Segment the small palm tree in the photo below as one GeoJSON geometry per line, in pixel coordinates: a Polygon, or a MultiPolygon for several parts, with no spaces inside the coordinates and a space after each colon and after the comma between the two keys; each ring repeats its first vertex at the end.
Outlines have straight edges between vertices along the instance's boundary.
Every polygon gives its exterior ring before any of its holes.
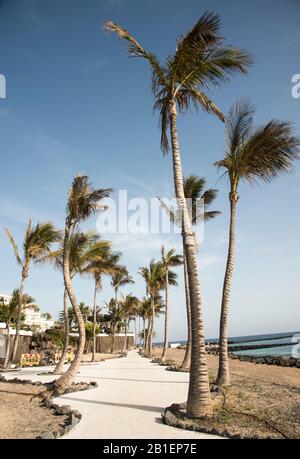
{"type": "Polygon", "coordinates": [[[121,287],[129,284],[133,284],[134,282],[133,278],[129,274],[127,268],[124,266],[120,266],[118,270],[112,277],[111,284],[114,289],[115,293],[115,297],[116,303],[118,300],[118,292],[120,288],[121,287]]]}
{"type": "Polygon", "coordinates": [[[111,252],[110,243],[106,241],[97,241],[91,245],[86,255],[87,265],[81,273],[91,276],[94,280],[94,293],[93,316],[92,356],[92,362],[95,362],[96,352],[96,336],[97,314],[97,293],[102,289],[102,276],[105,275],[111,275],[109,276],[117,275],[120,269],[118,262],[121,254],[111,252]]]}
{"type": "Polygon", "coordinates": [[[59,378],[54,382],[54,392],[64,392],[65,388],[72,383],[78,371],[85,345],[85,330],[84,321],[72,284],[70,265],[70,248],[69,239],[80,222],[84,221],[94,214],[102,209],[99,205],[99,201],[109,196],[112,190],[110,189],[98,189],[94,190],[90,185],[88,177],[84,175],[79,175],[74,178],[68,195],[65,226],[65,230],[63,250],[63,269],[65,286],[77,320],[79,333],[79,341],[77,351],[74,359],[68,370],[59,378]]]}
{"type": "Polygon", "coordinates": [[[108,310],[107,318],[109,322],[110,326],[111,336],[112,334],[111,347],[111,353],[114,353],[115,337],[115,335],[118,329],[120,329],[124,322],[125,317],[123,309],[115,299],[116,298],[112,298],[109,303],[105,303],[108,310]]]}
{"type": "Polygon", "coordinates": [[[18,311],[16,325],[16,332],[13,347],[11,362],[15,360],[16,356],[20,331],[23,302],[22,304],[25,281],[28,278],[30,266],[32,262],[37,262],[49,252],[52,244],[59,241],[61,237],[61,233],[54,228],[53,224],[49,222],[45,223],[37,223],[33,228],[31,220],[29,220],[23,243],[23,253],[21,255],[17,245],[10,231],[6,227],[5,230],[13,248],[16,259],[21,268],[21,281],[19,289],[19,298],[18,311]]]}
{"type": "Polygon", "coordinates": [[[124,326],[125,332],[124,343],[122,353],[126,352],[127,348],[127,332],[130,319],[131,319],[136,316],[139,306],[139,299],[131,294],[127,295],[122,297],[120,305],[123,310],[124,316],[124,326]]]}
{"type": "MultiPolygon", "coordinates": [[[[10,328],[13,322],[16,322],[18,318],[18,309],[20,300],[19,295],[19,289],[14,289],[10,300],[8,304],[4,306],[5,310],[5,319],[7,331],[7,339],[5,355],[4,364],[4,368],[7,368],[9,366],[10,358],[11,341],[10,338],[10,328]]],[[[27,305],[31,304],[36,300],[28,294],[24,293],[22,299],[22,305],[23,309],[27,307],[27,305]]],[[[22,315],[21,316],[21,320],[23,320],[22,315]]]]}
{"type": "MultiPolygon", "coordinates": [[[[216,217],[221,212],[209,210],[211,205],[217,197],[218,190],[211,188],[206,188],[206,178],[194,175],[184,178],[184,190],[185,198],[190,201],[189,210],[190,216],[194,230],[194,238],[196,245],[198,245],[195,234],[195,227],[200,224],[216,217]]],[[[187,323],[187,328],[188,332],[186,349],[183,361],[181,365],[181,369],[190,369],[192,345],[192,328],[191,309],[190,294],[188,270],[184,247],[183,244],[183,255],[185,294],[186,301],[187,323]]],[[[163,208],[165,209],[169,216],[171,221],[181,227],[181,212],[174,213],[165,203],[162,199],[158,198],[163,208]]]]}
{"type": "Polygon", "coordinates": [[[169,313],[168,309],[169,303],[169,285],[177,285],[176,277],[175,273],[171,273],[171,278],[170,275],[170,267],[175,267],[180,265],[183,263],[181,255],[175,254],[175,249],[170,249],[167,253],[163,245],[161,248],[161,261],[164,268],[165,274],[165,312],[164,335],[164,342],[161,360],[165,361],[166,357],[166,353],[168,346],[168,325],[169,313]]]}
{"type": "Polygon", "coordinates": [[[220,34],[220,20],[216,14],[209,12],[203,14],[192,29],[178,39],[175,55],[169,56],[163,66],[155,55],[145,50],[125,29],[110,21],[106,22],[104,26],[107,31],[114,32],[128,44],[128,50],[130,55],[144,59],[149,63],[152,71],[152,90],[155,101],[154,107],[160,111],[161,133],[161,147],[165,154],[169,149],[168,130],[171,139],[173,174],[175,193],[182,215],[182,235],[190,276],[189,283],[193,331],[192,338],[193,343],[190,379],[187,406],[187,416],[192,417],[200,417],[208,414],[212,411],[211,404],[202,315],[202,305],[200,285],[197,264],[197,250],[185,200],[180,148],[177,127],[177,109],[181,114],[189,110],[192,105],[216,116],[223,121],[224,117],[221,111],[207,95],[204,91],[210,86],[215,86],[228,79],[229,75],[234,72],[246,73],[246,69],[252,61],[249,54],[237,48],[225,46],[223,38],[220,34]]]}
{"type": "MultiPolygon", "coordinates": [[[[84,232],[77,230],[70,235],[69,242],[69,254],[70,276],[72,280],[78,273],[80,274],[85,268],[87,263],[86,260],[86,254],[91,244],[98,240],[98,235],[93,232],[84,232]]],[[[70,321],[77,321],[72,308],[68,311],[68,293],[66,288],[64,288],[63,299],[63,314],[60,318],[64,323],[64,340],[62,352],[60,359],[52,373],[58,375],[63,373],[64,364],[65,362],[69,344],[69,337],[70,321]],[[68,316],[70,312],[71,317],[68,316]]],[[[57,269],[63,273],[63,240],[61,240],[61,245],[59,249],[52,251],[40,259],[39,262],[44,264],[47,263],[51,263],[57,269]]]]}
{"type": "Polygon", "coordinates": [[[251,183],[261,181],[267,182],[282,173],[292,169],[293,161],[299,158],[300,139],[295,137],[290,123],[273,119],[261,127],[255,128],[253,123],[254,109],[249,100],[241,99],[232,106],[229,112],[226,123],[226,151],[223,159],[215,163],[216,167],[224,169],[230,185],[229,199],[230,203],[230,219],[228,252],[223,289],[220,323],[219,350],[219,369],[216,383],[226,385],[230,384],[230,377],[228,361],[228,348],[227,344],[228,316],[232,281],[235,259],[236,233],[236,208],[239,198],[238,189],[240,182],[251,183]]]}
{"type": "Polygon", "coordinates": [[[139,272],[145,280],[146,286],[147,295],[149,295],[151,307],[151,314],[147,336],[146,345],[146,356],[147,354],[150,358],[152,354],[152,342],[154,329],[155,307],[155,299],[159,292],[164,286],[165,278],[165,272],[164,267],[160,261],[158,262],[151,260],[149,266],[139,268],[139,272]]]}

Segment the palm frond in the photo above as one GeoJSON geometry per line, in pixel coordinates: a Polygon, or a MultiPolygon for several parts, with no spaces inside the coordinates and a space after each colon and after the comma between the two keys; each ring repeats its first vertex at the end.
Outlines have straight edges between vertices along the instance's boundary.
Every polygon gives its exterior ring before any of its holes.
{"type": "Polygon", "coordinates": [[[5,226],[5,231],[13,248],[14,254],[18,264],[21,266],[23,266],[23,265],[19,252],[19,250],[10,231],[5,226]]]}

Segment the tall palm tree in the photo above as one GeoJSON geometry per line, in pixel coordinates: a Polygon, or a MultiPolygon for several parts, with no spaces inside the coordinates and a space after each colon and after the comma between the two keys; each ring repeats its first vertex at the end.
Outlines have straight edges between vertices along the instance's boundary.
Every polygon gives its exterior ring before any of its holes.
{"type": "Polygon", "coordinates": [[[200,417],[211,413],[211,405],[202,313],[202,303],[197,261],[197,251],[184,194],[184,189],[180,149],[177,128],[177,110],[182,113],[188,110],[192,105],[216,116],[223,121],[224,117],[221,111],[209,97],[205,94],[204,90],[211,86],[217,85],[228,79],[229,75],[235,71],[245,73],[248,66],[252,61],[249,54],[237,48],[225,46],[223,37],[219,34],[220,26],[220,19],[215,13],[205,12],[200,18],[194,27],[177,41],[176,51],[174,55],[168,57],[164,65],[159,62],[155,55],[145,50],[125,29],[110,21],[104,24],[105,30],[117,33],[119,38],[127,41],[129,54],[147,60],[152,70],[152,90],[155,100],[154,107],[160,111],[160,118],[162,131],[161,140],[161,148],[165,153],[169,150],[168,129],[170,134],[172,151],[173,174],[175,194],[182,214],[182,234],[188,268],[192,323],[192,353],[190,379],[187,406],[187,416],[192,417],[200,417]]]}
{"type": "Polygon", "coordinates": [[[86,258],[88,263],[83,272],[90,276],[92,276],[94,280],[94,291],[93,314],[93,323],[92,346],[92,362],[95,362],[96,352],[96,336],[97,314],[97,293],[102,289],[102,275],[108,275],[112,276],[118,274],[120,269],[118,262],[121,254],[111,252],[110,243],[106,241],[98,241],[91,245],[86,255],[86,258]]]}
{"type": "MultiPolygon", "coordinates": [[[[5,354],[4,364],[4,368],[8,368],[10,357],[11,344],[10,335],[10,330],[12,323],[16,321],[18,317],[18,307],[20,299],[19,296],[19,289],[14,289],[11,298],[9,302],[5,307],[5,319],[7,330],[7,340],[5,354]]],[[[28,294],[23,293],[22,304],[23,309],[27,307],[27,305],[31,304],[36,300],[28,294]]],[[[21,320],[23,320],[22,315],[21,316],[21,320]]]]}
{"type": "Polygon", "coordinates": [[[165,278],[165,271],[161,261],[157,262],[151,259],[149,266],[141,267],[138,272],[141,274],[145,281],[147,294],[149,295],[151,307],[151,315],[148,320],[149,324],[147,335],[146,346],[146,356],[147,354],[150,358],[152,354],[152,344],[154,328],[155,308],[155,299],[159,292],[164,286],[165,278]]]}
{"type": "MultiPolygon", "coordinates": [[[[69,254],[70,276],[72,280],[79,272],[81,274],[87,265],[86,256],[87,252],[91,244],[95,243],[100,238],[95,232],[83,232],[79,230],[75,230],[70,236],[69,241],[69,254]]],[[[68,313],[68,294],[65,286],[63,296],[63,310],[64,332],[64,340],[62,352],[59,361],[53,371],[53,374],[59,375],[63,373],[63,370],[69,343],[69,329],[70,329],[68,313]]],[[[41,263],[51,263],[57,269],[63,273],[63,240],[61,240],[61,245],[59,249],[51,252],[38,260],[41,263]]],[[[76,316],[72,318],[76,320],[76,316]]]]}
{"type": "MultiPolygon", "coordinates": [[[[193,227],[194,227],[194,239],[197,246],[197,240],[195,235],[196,231],[196,226],[214,218],[221,212],[209,210],[217,195],[218,190],[211,188],[206,188],[206,179],[195,175],[191,175],[184,178],[184,191],[185,197],[189,202],[189,212],[193,227]]],[[[181,369],[190,370],[192,343],[192,328],[191,309],[189,283],[187,264],[187,260],[185,254],[184,246],[183,244],[184,278],[186,305],[187,321],[187,328],[188,332],[186,349],[183,361],[181,365],[181,369]]],[[[165,209],[169,216],[171,221],[181,227],[181,212],[175,212],[170,209],[162,199],[158,198],[163,208],[165,209]]]]}
{"type": "Polygon", "coordinates": [[[230,375],[229,371],[227,338],[228,328],[228,317],[232,280],[235,260],[236,238],[236,209],[239,198],[238,189],[240,182],[251,183],[261,181],[267,182],[284,172],[292,170],[293,160],[300,158],[299,154],[300,140],[293,135],[293,129],[290,123],[274,119],[259,128],[254,128],[254,109],[249,100],[240,98],[230,109],[226,123],[226,149],[224,158],[214,163],[216,167],[224,169],[230,185],[229,199],[230,205],[230,219],[228,252],[223,289],[220,322],[219,351],[219,368],[216,382],[221,385],[230,385],[230,375]]]}
{"type": "Polygon", "coordinates": [[[111,280],[111,284],[114,289],[115,293],[115,300],[118,301],[118,292],[120,288],[121,287],[129,284],[133,284],[134,282],[133,278],[129,274],[127,268],[124,266],[120,266],[117,272],[113,275],[111,280]]]}
{"type": "Polygon", "coordinates": [[[66,213],[65,228],[63,251],[63,270],[65,286],[73,309],[77,320],[79,335],[79,340],[76,354],[74,359],[68,370],[54,382],[54,392],[64,392],[65,388],[72,383],[78,371],[85,345],[85,329],[84,320],[73,288],[70,267],[70,246],[69,241],[71,236],[79,223],[86,220],[92,215],[101,210],[98,202],[109,196],[112,190],[110,189],[93,189],[90,184],[87,176],[83,175],[78,175],[73,180],[68,196],[66,213]]]}
{"type": "Polygon", "coordinates": [[[16,259],[21,268],[21,281],[19,289],[19,298],[18,311],[16,325],[16,332],[13,347],[11,362],[15,361],[19,338],[21,323],[21,319],[23,303],[22,304],[25,281],[28,277],[31,263],[36,262],[42,257],[50,251],[52,244],[59,241],[61,237],[61,233],[55,229],[51,222],[43,223],[37,223],[33,228],[31,220],[29,220],[26,231],[23,243],[23,253],[21,255],[17,245],[10,231],[6,227],[5,230],[13,248],[16,259]]]}
{"type": "Polygon", "coordinates": [[[133,296],[131,293],[125,296],[122,296],[120,305],[123,311],[124,315],[124,329],[125,333],[123,349],[122,352],[126,352],[127,348],[127,334],[129,322],[131,318],[135,317],[138,312],[139,305],[139,301],[137,297],[133,296]]]}
{"type": "Polygon", "coordinates": [[[168,309],[169,305],[169,285],[177,285],[177,282],[175,278],[173,272],[173,278],[170,279],[170,267],[175,267],[180,265],[183,263],[182,256],[175,253],[175,249],[171,249],[166,252],[164,245],[161,248],[161,261],[164,268],[165,276],[165,281],[164,285],[165,291],[165,311],[164,334],[164,342],[161,360],[165,361],[166,357],[166,353],[168,346],[168,335],[169,327],[168,323],[169,317],[169,313],[168,309]]]}

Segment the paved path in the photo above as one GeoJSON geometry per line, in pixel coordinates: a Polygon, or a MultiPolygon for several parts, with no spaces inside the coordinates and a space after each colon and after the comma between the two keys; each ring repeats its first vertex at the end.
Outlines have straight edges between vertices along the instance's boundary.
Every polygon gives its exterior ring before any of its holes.
{"type": "MultiPolygon", "coordinates": [[[[83,420],[68,434],[63,438],[74,438],[115,439],[119,438],[172,439],[191,439],[216,438],[209,435],[186,431],[166,426],[161,422],[161,414],[166,406],[172,403],[186,401],[188,385],[188,373],[166,371],[165,368],[152,363],[147,359],[139,356],[136,351],[131,351],[126,358],[115,359],[81,366],[77,381],[97,381],[98,387],[90,390],[68,394],[56,399],[55,402],[59,404],[67,404],[81,412],[83,420]]],[[[44,381],[50,381],[54,377],[36,375],[37,369],[28,368],[21,371],[8,374],[5,376],[44,381]]]]}

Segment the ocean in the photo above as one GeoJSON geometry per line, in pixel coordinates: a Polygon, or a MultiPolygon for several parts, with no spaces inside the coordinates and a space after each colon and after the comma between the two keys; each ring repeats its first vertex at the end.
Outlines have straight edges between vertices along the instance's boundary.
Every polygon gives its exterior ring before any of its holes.
{"type": "MultiPolygon", "coordinates": [[[[297,332],[288,332],[271,334],[257,335],[230,337],[228,340],[229,346],[234,347],[234,345],[265,345],[263,344],[272,345],[275,347],[253,349],[238,351],[230,351],[237,355],[262,356],[292,356],[300,358],[300,331],[297,332]],[[276,346],[276,344],[280,344],[280,346],[276,346]]],[[[211,339],[207,339],[206,342],[211,344],[218,343],[218,339],[215,338],[211,339]]],[[[186,341],[174,341],[169,344],[181,343],[179,344],[186,344],[186,341]]],[[[155,343],[160,345],[164,343],[155,343]]]]}

